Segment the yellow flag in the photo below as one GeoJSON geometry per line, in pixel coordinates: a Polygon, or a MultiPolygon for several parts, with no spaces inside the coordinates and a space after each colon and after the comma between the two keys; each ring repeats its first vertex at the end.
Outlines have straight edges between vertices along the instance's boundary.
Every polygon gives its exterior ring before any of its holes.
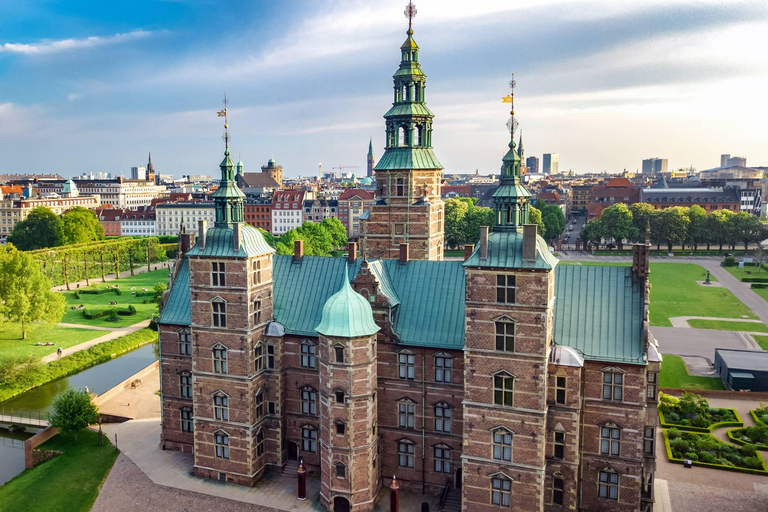
{"type": "Polygon", "coordinates": [[[216,112],[218,113],[218,117],[222,117],[226,115],[226,111],[224,110],[216,112]]]}

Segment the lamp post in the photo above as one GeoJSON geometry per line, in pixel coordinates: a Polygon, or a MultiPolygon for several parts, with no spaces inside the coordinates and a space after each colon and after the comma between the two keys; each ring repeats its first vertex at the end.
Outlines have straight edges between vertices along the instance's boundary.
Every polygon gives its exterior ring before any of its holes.
{"type": "Polygon", "coordinates": [[[298,493],[297,500],[306,500],[306,470],[303,464],[303,460],[300,460],[299,466],[297,471],[298,477],[298,493]]]}
{"type": "Polygon", "coordinates": [[[394,475],[390,487],[390,512],[399,512],[399,484],[396,479],[394,475]]]}

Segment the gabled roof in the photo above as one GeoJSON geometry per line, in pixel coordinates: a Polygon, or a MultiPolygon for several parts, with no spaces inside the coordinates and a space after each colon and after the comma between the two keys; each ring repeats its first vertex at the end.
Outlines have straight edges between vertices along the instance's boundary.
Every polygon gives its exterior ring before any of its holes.
{"type": "Polygon", "coordinates": [[[443,169],[442,164],[438,161],[431,148],[419,147],[397,147],[393,148],[386,148],[384,154],[375,167],[375,171],[392,170],[439,170],[443,169]]]}
{"type": "Polygon", "coordinates": [[[268,173],[262,172],[255,172],[253,173],[245,173],[236,176],[238,186],[242,188],[278,188],[281,186],[268,173]]]}
{"type": "Polygon", "coordinates": [[[631,267],[562,265],[557,267],[555,277],[556,295],[554,315],[553,343],[575,348],[588,360],[644,364],[644,342],[642,328],[642,319],[644,304],[642,279],[633,278],[631,267]]]}
{"type": "Polygon", "coordinates": [[[338,199],[340,201],[345,200],[349,200],[357,197],[362,200],[373,200],[375,197],[373,193],[369,191],[362,189],[353,188],[344,190],[338,199]]]}
{"type": "Polygon", "coordinates": [[[275,252],[273,248],[266,243],[261,233],[255,228],[247,224],[243,224],[241,230],[240,248],[235,252],[233,245],[233,229],[228,227],[215,227],[209,228],[206,234],[206,240],[205,247],[201,249],[199,243],[186,253],[190,256],[221,257],[245,257],[269,254],[275,252]]]}
{"type": "Polygon", "coordinates": [[[488,253],[485,261],[480,261],[480,248],[479,243],[471,256],[462,264],[467,267],[522,269],[552,269],[558,264],[558,260],[550,251],[542,236],[537,236],[536,251],[536,259],[532,261],[522,260],[523,233],[516,231],[490,231],[488,241],[488,253]]]}
{"type": "Polygon", "coordinates": [[[189,263],[187,258],[183,257],[180,262],[179,267],[176,273],[173,284],[158,323],[190,326],[191,322],[191,307],[189,285],[190,285],[189,272],[189,263]]]}

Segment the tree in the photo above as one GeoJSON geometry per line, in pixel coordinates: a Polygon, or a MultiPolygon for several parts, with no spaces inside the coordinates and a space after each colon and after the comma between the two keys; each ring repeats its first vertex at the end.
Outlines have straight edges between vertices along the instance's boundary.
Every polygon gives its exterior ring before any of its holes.
{"type": "Polygon", "coordinates": [[[42,322],[52,326],[60,321],[64,314],[66,301],[63,295],[52,291],[53,286],[51,280],[45,276],[31,255],[17,250],[10,244],[0,248],[0,297],[2,316],[11,321],[21,323],[22,339],[26,339],[26,330],[30,322],[42,322]]]}
{"type": "Polygon", "coordinates": [[[494,219],[494,213],[493,209],[485,207],[479,207],[472,204],[468,206],[463,243],[474,244],[478,243],[480,236],[480,226],[492,226],[495,224],[494,219]]]}
{"type": "Polygon", "coordinates": [[[274,248],[276,244],[276,241],[273,235],[267,231],[261,228],[256,228],[262,235],[264,239],[267,244],[274,248]]]}
{"type": "Polygon", "coordinates": [[[635,203],[629,206],[629,210],[632,215],[634,230],[634,236],[633,238],[635,242],[645,242],[647,229],[653,224],[653,219],[658,215],[659,211],[654,208],[651,204],[645,203],[635,203]]]}
{"type": "Polygon", "coordinates": [[[687,214],[687,208],[681,207],[671,207],[663,210],[660,217],[660,238],[668,245],[668,251],[672,251],[672,246],[684,243],[688,234],[688,227],[690,220],[687,214]]]}
{"type": "Polygon", "coordinates": [[[56,396],[53,400],[51,411],[46,415],[50,425],[58,428],[65,433],[70,433],[74,435],[75,440],[77,440],[77,433],[82,429],[98,421],[98,409],[96,405],[92,403],[90,395],[84,390],[77,390],[69,386],[66,390],[56,396]]]}
{"type": "MultiPolygon", "coordinates": [[[[556,205],[545,205],[542,210],[541,208],[542,220],[545,226],[545,239],[551,241],[560,237],[564,231],[566,225],[566,221],[562,209],[556,205]]],[[[537,201],[537,205],[542,201],[537,201]]]]}
{"type": "Polygon", "coordinates": [[[538,234],[544,238],[546,234],[546,227],[543,222],[542,217],[542,212],[533,206],[529,206],[529,224],[538,224],[538,234]]]}
{"type": "Polygon", "coordinates": [[[455,198],[445,199],[445,219],[444,230],[445,240],[449,247],[454,248],[464,242],[465,238],[467,217],[467,213],[469,209],[469,205],[465,202],[455,198]]]}
{"type": "Polygon", "coordinates": [[[296,229],[291,229],[278,238],[277,239],[275,248],[278,254],[285,255],[294,255],[295,240],[304,240],[305,251],[309,243],[307,237],[298,233],[296,229]]]}
{"type": "Polygon", "coordinates": [[[587,222],[586,226],[580,231],[579,237],[586,249],[586,244],[592,244],[599,248],[599,246],[603,237],[603,229],[599,218],[594,220],[587,222]]]}
{"type": "Polygon", "coordinates": [[[758,242],[766,237],[764,235],[764,230],[759,220],[756,216],[752,215],[747,212],[742,211],[730,217],[729,221],[732,227],[732,234],[734,239],[743,243],[746,251],[750,242],[758,242]]]}
{"type": "Polygon", "coordinates": [[[63,244],[75,244],[86,243],[91,241],[104,239],[104,230],[94,212],[80,206],[76,206],[62,215],[62,222],[63,244]]]}
{"type": "Polygon", "coordinates": [[[8,242],[13,244],[20,250],[25,251],[58,246],[62,244],[63,235],[62,232],[62,221],[50,208],[43,206],[38,206],[30,211],[26,219],[17,223],[8,238],[8,242]]]}
{"type": "Polygon", "coordinates": [[[167,284],[162,282],[157,282],[154,286],[153,290],[154,294],[153,298],[159,303],[162,298],[163,293],[167,290],[167,284]]]}
{"type": "Polygon", "coordinates": [[[310,221],[306,221],[296,229],[299,234],[305,236],[308,243],[305,243],[304,254],[318,256],[330,256],[334,246],[331,234],[321,225],[310,221]]]}
{"type": "Polygon", "coordinates": [[[732,238],[732,225],[729,218],[734,214],[728,210],[716,210],[711,213],[708,218],[708,228],[710,232],[710,238],[713,242],[719,244],[719,250],[722,251],[724,244],[729,242],[732,238]]]}
{"type": "Polygon", "coordinates": [[[694,252],[696,251],[699,244],[709,241],[708,222],[706,211],[700,206],[696,205],[693,205],[688,208],[688,215],[690,222],[688,229],[688,235],[687,239],[688,243],[693,245],[694,252]]]}
{"type": "Polygon", "coordinates": [[[334,248],[341,248],[347,246],[348,242],[347,233],[346,229],[339,219],[332,217],[327,217],[320,224],[321,227],[326,230],[331,237],[334,248]]]}
{"type": "Polygon", "coordinates": [[[600,220],[603,227],[604,236],[613,238],[621,251],[623,248],[623,239],[633,239],[634,229],[632,214],[626,204],[620,203],[611,206],[603,210],[600,220]]]}

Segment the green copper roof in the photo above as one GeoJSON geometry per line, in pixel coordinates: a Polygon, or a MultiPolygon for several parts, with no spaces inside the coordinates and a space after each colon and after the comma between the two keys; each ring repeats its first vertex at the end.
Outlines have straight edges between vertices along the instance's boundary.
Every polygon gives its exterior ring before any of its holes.
{"type": "Polygon", "coordinates": [[[318,333],[328,336],[351,338],[356,337],[371,336],[380,330],[374,321],[371,307],[369,303],[364,297],[353,290],[350,284],[347,272],[341,274],[341,289],[327,300],[324,305],[321,320],[315,329],[318,333]]]}
{"type": "Polygon", "coordinates": [[[643,282],[639,279],[633,279],[631,267],[578,266],[557,266],[555,278],[556,282],[553,338],[555,343],[572,347],[580,351],[586,359],[610,362],[624,362],[644,364],[644,344],[642,328],[643,302],[643,282]]]}
{"type": "Polygon", "coordinates": [[[190,283],[189,274],[189,260],[185,257],[181,259],[174,282],[158,323],[189,326],[191,323],[191,307],[189,287],[190,283]]]}
{"type": "Polygon", "coordinates": [[[192,248],[187,254],[191,256],[222,257],[248,257],[274,253],[276,251],[265,242],[261,233],[255,228],[246,224],[242,224],[241,235],[241,241],[239,250],[234,251],[232,238],[233,232],[232,228],[216,226],[208,229],[206,236],[206,241],[205,248],[201,250],[199,244],[192,248]]]}
{"type": "Polygon", "coordinates": [[[70,179],[67,179],[64,185],[62,190],[62,194],[72,194],[78,191],[75,184],[71,177],[70,179]]]}
{"type": "Polygon", "coordinates": [[[442,164],[438,161],[431,148],[415,147],[399,147],[395,148],[387,148],[384,154],[374,168],[376,171],[385,170],[426,170],[443,169],[442,164]]]}
{"type": "Polygon", "coordinates": [[[472,255],[462,264],[467,267],[522,269],[550,269],[555,268],[559,261],[550,251],[542,236],[537,236],[536,257],[535,261],[527,261],[522,259],[523,233],[516,231],[493,231],[489,233],[487,257],[485,261],[480,261],[480,248],[478,244],[472,255]]]}
{"type": "Polygon", "coordinates": [[[496,189],[492,195],[493,198],[500,197],[518,197],[516,198],[524,197],[528,198],[531,197],[531,194],[523,184],[518,182],[514,182],[510,183],[501,185],[496,189]]]}
{"type": "Polygon", "coordinates": [[[433,117],[434,115],[427,107],[425,103],[419,102],[411,102],[407,103],[395,103],[385,115],[385,117],[404,116],[428,116],[433,117]]]}

